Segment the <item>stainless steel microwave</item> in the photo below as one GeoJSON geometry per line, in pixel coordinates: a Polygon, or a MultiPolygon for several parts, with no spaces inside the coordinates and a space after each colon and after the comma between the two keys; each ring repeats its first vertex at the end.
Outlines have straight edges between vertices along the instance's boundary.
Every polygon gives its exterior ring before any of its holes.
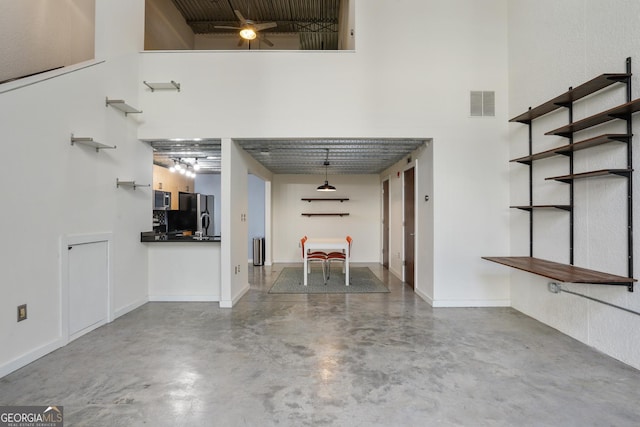
{"type": "Polygon", "coordinates": [[[171,193],[169,192],[154,190],[154,201],[153,210],[171,210],[171,193]]]}

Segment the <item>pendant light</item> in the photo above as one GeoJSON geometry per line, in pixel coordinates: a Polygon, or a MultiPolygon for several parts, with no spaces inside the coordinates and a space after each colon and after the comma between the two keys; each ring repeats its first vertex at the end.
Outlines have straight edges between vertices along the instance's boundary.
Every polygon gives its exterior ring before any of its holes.
{"type": "Polygon", "coordinates": [[[326,149],[327,152],[325,162],[324,160],[325,172],[325,180],[324,184],[317,187],[317,191],[336,191],[336,187],[333,186],[328,183],[327,174],[327,168],[330,164],[328,160],[329,150],[330,149],[326,149]]]}

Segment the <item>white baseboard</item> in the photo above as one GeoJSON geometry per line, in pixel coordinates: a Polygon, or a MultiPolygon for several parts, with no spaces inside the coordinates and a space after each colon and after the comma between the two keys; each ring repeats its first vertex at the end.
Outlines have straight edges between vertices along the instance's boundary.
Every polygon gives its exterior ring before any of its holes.
{"type": "Polygon", "coordinates": [[[65,345],[66,344],[62,338],[58,338],[53,341],[29,352],[1,366],[0,367],[0,378],[1,378],[23,367],[48,354],[65,345]]]}
{"type": "Polygon", "coordinates": [[[402,275],[402,271],[401,270],[399,271],[394,269],[390,267],[389,266],[388,271],[392,274],[397,278],[402,281],[403,279],[402,275]]]}
{"type": "MultiPolygon", "coordinates": [[[[0,367],[0,378],[5,376],[14,371],[19,369],[48,354],[66,345],[75,339],[101,326],[103,326],[110,322],[102,322],[88,328],[66,340],[62,337],[59,337],[54,340],[23,355],[1,366],[0,367]]],[[[138,308],[149,301],[145,299],[126,306],[114,312],[113,320],[138,308]]]]}
{"type": "Polygon", "coordinates": [[[119,317],[132,311],[140,307],[148,302],[148,299],[144,299],[137,302],[128,305],[114,312],[114,320],[119,317]]]}
{"type": "Polygon", "coordinates": [[[153,296],[149,296],[149,301],[152,302],[216,302],[220,301],[220,297],[216,295],[157,295],[153,296]]]}
{"type": "Polygon", "coordinates": [[[235,297],[231,300],[220,300],[219,304],[220,308],[231,308],[248,292],[250,288],[249,284],[246,284],[235,297]]]}
{"type": "Polygon", "coordinates": [[[432,300],[428,302],[435,308],[443,308],[447,307],[452,308],[458,307],[462,308],[467,307],[510,307],[511,305],[510,300],[432,300]]]}
{"type": "Polygon", "coordinates": [[[414,292],[421,298],[433,307],[434,306],[434,302],[433,299],[418,289],[414,289],[414,292]]]}

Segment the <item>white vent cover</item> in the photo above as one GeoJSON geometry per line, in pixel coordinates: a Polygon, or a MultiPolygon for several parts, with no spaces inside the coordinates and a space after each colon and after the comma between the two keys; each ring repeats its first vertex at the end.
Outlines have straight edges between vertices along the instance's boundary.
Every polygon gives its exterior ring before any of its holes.
{"type": "Polygon", "coordinates": [[[495,91],[470,91],[470,115],[473,117],[492,116],[491,117],[495,116],[495,91]]]}

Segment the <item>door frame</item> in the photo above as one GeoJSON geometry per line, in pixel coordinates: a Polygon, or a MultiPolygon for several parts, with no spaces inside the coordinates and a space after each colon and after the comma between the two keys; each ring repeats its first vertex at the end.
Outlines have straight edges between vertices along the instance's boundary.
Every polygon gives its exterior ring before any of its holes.
{"type": "Polygon", "coordinates": [[[60,305],[59,328],[59,335],[62,340],[62,345],[69,343],[69,273],[69,251],[68,247],[74,245],[106,242],[107,246],[107,316],[106,323],[112,322],[114,318],[114,305],[113,300],[114,296],[113,287],[113,232],[73,235],[62,235],[60,241],[60,270],[61,274],[60,281],[60,305]]]}
{"type": "Polygon", "coordinates": [[[389,221],[390,209],[390,196],[389,192],[390,182],[390,176],[387,176],[382,180],[381,185],[382,200],[381,207],[381,218],[382,216],[381,225],[382,244],[381,253],[381,263],[385,268],[389,269],[390,256],[390,252],[389,248],[390,244],[390,225],[389,221]],[[385,190],[385,182],[386,184],[386,193],[385,190]],[[385,261],[385,255],[386,257],[386,264],[385,261]],[[384,229],[386,224],[386,230],[384,229]]]}
{"type": "Polygon", "coordinates": [[[406,219],[406,191],[405,173],[409,170],[413,169],[413,198],[414,202],[412,207],[413,211],[413,229],[414,233],[413,246],[413,260],[414,264],[413,269],[414,272],[413,277],[412,289],[416,290],[417,284],[417,278],[415,273],[417,270],[417,257],[418,235],[417,230],[418,230],[417,207],[417,192],[418,172],[416,162],[412,162],[403,167],[402,174],[402,279],[405,283],[407,278],[406,257],[406,219]]]}

